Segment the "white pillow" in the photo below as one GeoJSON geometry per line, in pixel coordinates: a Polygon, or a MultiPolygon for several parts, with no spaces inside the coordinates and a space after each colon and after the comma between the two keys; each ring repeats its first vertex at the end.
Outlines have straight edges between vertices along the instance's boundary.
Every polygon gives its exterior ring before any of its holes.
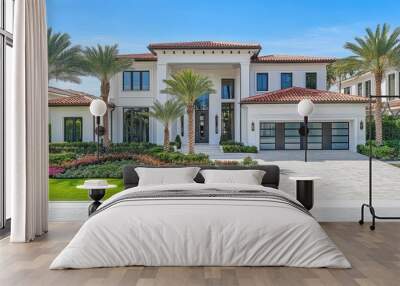
{"type": "Polygon", "coordinates": [[[138,167],[134,169],[137,173],[139,178],[138,186],[160,185],[173,184],[177,184],[194,183],[194,179],[201,168],[195,167],[173,168],[152,168],[138,167]]]}
{"type": "Polygon", "coordinates": [[[238,184],[257,185],[261,185],[262,180],[265,174],[265,171],[259,170],[219,170],[208,169],[200,171],[205,180],[205,184],[216,183],[231,183],[238,184]]]}

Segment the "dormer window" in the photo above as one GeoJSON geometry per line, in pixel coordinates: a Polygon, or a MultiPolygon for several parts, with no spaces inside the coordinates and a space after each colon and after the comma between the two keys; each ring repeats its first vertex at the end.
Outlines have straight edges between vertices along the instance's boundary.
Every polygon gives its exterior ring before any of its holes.
{"type": "Polygon", "coordinates": [[[124,71],[123,74],[123,90],[126,91],[148,91],[150,88],[150,82],[149,71],[124,71]]]}

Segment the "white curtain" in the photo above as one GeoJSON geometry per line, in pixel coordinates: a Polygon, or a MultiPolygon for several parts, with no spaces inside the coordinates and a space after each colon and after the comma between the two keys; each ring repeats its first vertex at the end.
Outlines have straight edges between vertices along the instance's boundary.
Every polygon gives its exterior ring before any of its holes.
{"type": "Polygon", "coordinates": [[[47,220],[48,212],[48,116],[47,103],[48,99],[47,34],[45,0],[18,0],[15,2],[14,45],[13,93],[10,99],[10,116],[6,119],[9,138],[6,148],[8,154],[6,164],[9,169],[9,184],[11,191],[11,233],[10,242],[28,242],[48,231],[48,224],[47,220]]]}

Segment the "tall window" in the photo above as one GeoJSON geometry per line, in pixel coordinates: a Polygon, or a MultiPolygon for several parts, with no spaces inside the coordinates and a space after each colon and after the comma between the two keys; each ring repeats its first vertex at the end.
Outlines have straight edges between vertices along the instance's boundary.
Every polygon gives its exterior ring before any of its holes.
{"type": "Polygon", "coordinates": [[[123,74],[123,90],[126,91],[148,91],[150,88],[150,80],[149,71],[124,71],[123,74]]]}
{"type": "Polygon", "coordinates": [[[9,209],[6,205],[6,191],[4,187],[4,162],[5,148],[4,144],[5,136],[5,123],[3,119],[5,118],[5,108],[4,106],[6,98],[10,98],[11,88],[12,49],[13,45],[13,28],[14,6],[14,0],[0,0],[0,230],[6,226],[6,220],[9,216],[9,211],[6,212],[6,208],[9,209]]]}
{"type": "Polygon", "coordinates": [[[139,107],[135,108],[130,108],[124,109],[123,114],[123,142],[149,142],[149,118],[146,114],[150,110],[147,108],[142,108],[139,107]]]}
{"type": "Polygon", "coordinates": [[[234,99],[234,79],[222,79],[221,82],[221,98],[224,99],[234,99]]]}
{"type": "Polygon", "coordinates": [[[268,91],[268,73],[257,73],[256,79],[257,91],[268,91]]]}
{"type": "Polygon", "coordinates": [[[369,80],[365,82],[365,96],[367,97],[371,95],[371,80],[369,80]]]}
{"type": "Polygon", "coordinates": [[[395,73],[393,73],[388,75],[388,94],[386,95],[393,96],[395,95],[395,73]]]}
{"type": "Polygon", "coordinates": [[[351,87],[345,87],[344,90],[344,94],[346,94],[350,95],[351,93],[351,87]]]}
{"type": "Polygon", "coordinates": [[[80,117],[65,117],[64,120],[64,141],[67,142],[82,142],[82,131],[83,133],[82,118],[80,117]]]}
{"type": "Polygon", "coordinates": [[[309,72],[311,73],[306,73],[306,88],[312,89],[316,89],[317,87],[317,73],[315,72],[309,72]]]}
{"type": "Polygon", "coordinates": [[[358,96],[362,96],[362,83],[361,82],[357,84],[357,94],[358,96]]]}
{"type": "Polygon", "coordinates": [[[222,103],[221,107],[222,123],[221,134],[224,140],[234,140],[234,103],[222,103]]]}
{"type": "Polygon", "coordinates": [[[292,87],[293,84],[292,83],[293,79],[292,81],[293,76],[292,73],[281,73],[281,89],[289,88],[292,87]]]}

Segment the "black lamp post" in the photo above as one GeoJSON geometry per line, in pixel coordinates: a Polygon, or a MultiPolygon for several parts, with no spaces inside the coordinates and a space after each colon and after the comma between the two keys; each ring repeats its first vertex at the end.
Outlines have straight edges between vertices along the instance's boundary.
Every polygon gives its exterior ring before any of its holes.
{"type": "Polygon", "coordinates": [[[303,99],[298,105],[298,113],[302,116],[304,117],[304,124],[299,130],[299,134],[304,137],[304,148],[305,152],[304,157],[305,162],[309,161],[308,160],[307,154],[308,148],[308,135],[309,131],[308,126],[308,116],[312,113],[314,109],[314,105],[310,99],[303,99]]]}
{"type": "Polygon", "coordinates": [[[104,115],[105,114],[107,110],[107,106],[105,102],[104,101],[100,99],[96,99],[91,102],[90,107],[90,111],[92,115],[96,117],[96,124],[95,133],[97,136],[97,159],[99,159],[100,155],[100,137],[104,135],[104,127],[100,125],[100,117],[104,115]]]}

